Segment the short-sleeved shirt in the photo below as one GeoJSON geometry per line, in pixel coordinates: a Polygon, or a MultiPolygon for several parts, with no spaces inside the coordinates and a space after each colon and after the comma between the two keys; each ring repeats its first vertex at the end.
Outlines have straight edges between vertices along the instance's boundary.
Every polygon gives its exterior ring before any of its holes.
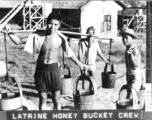
{"type": "MultiPolygon", "coordinates": [[[[43,29],[43,31],[35,33],[30,34],[28,38],[27,39],[26,44],[24,50],[25,51],[31,54],[35,53],[38,54],[39,54],[40,51],[44,41],[45,37],[45,32],[43,29]]],[[[65,56],[65,57],[69,57],[73,56],[74,53],[73,52],[69,46],[67,40],[67,39],[61,32],[57,31],[56,32],[59,36],[60,38],[61,36],[62,42],[62,46],[65,56]]]]}
{"type": "Polygon", "coordinates": [[[88,44],[87,39],[81,39],[79,43],[78,60],[79,59],[82,63],[93,66],[94,67],[95,67],[94,69],[96,69],[96,65],[96,60],[98,52],[100,49],[98,42],[95,38],[91,40],[91,43],[89,47],[88,44]]]}

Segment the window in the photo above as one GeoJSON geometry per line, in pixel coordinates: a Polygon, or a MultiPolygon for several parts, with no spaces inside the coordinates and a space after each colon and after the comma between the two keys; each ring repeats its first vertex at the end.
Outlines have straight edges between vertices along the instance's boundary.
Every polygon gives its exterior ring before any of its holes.
{"type": "Polygon", "coordinates": [[[104,23],[105,22],[101,23],[101,32],[104,32],[104,23]]]}
{"type": "Polygon", "coordinates": [[[111,29],[111,15],[104,15],[104,22],[106,26],[106,31],[110,31],[111,29]]]}

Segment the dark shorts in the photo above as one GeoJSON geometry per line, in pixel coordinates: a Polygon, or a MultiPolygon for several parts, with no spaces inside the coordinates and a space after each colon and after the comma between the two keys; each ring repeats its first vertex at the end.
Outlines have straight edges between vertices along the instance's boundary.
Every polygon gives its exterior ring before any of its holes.
{"type": "Polygon", "coordinates": [[[38,64],[36,67],[35,75],[34,76],[36,88],[37,88],[38,92],[45,92],[49,91],[53,92],[60,91],[61,89],[61,72],[59,68],[58,67],[58,63],[54,63],[52,64],[38,64]]]}

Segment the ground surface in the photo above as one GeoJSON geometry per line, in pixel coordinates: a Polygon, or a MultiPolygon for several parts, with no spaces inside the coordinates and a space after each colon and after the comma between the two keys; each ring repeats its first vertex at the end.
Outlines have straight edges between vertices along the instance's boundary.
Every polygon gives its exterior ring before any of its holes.
{"type": "MultiPolygon", "coordinates": [[[[8,61],[14,61],[16,64],[16,66],[11,67],[10,72],[9,70],[9,75],[16,77],[16,78],[22,86],[23,94],[22,104],[28,108],[28,110],[38,110],[38,105],[39,101],[37,91],[35,88],[34,80],[33,78],[37,56],[31,55],[27,53],[26,53],[22,50],[22,46],[16,46],[7,38],[8,61]]],[[[96,95],[94,96],[95,100],[95,109],[116,109],[116,102],[118,99],[119,95],[119,91],[122,86],[122,85],[126,84],[125,68],[124,59],[124,52],[125,48],[122,44],[121,42],[114,42],[112,45],[111,61],[114,63],[114,69],[116,73],[116,77],[115,86],[116,87],[108,89],[102,87],[102,78],[101,74],[104,70],[104,66],[105,66],[104,62],[99,58],[97,58],[97,62],[96,63],[97,67],[96,76],[95,82],[97,85],[98,90],[96,95]]],[[[74,109],[73,94],[72,96],[72,93],[67,95],[62,95],[61,99],[62,105],[62,109],[66,110],[70,109],[74,109]]],[[[71,82],[72,80],[72,86],[71,91],[73,91],[73,84],[80,74],[80,72],[79,68],[68,59],[66,59],[66,63],[70,66],[70,68],[72,75],[71,82]]],[[[17,89],[17,87],[11,88],[13,87],[9,85],[4,81],[0,80],[0,92],[4,93],[5,92],[11,91],[17,89]]],[[[4,40],[3,36],[1,33],[0,40],[0,60],[5,62],[4,40]]],[[[145,51],[146,47],[145,42],[144,40],[137,40],[133,42],[137,42],[142,44],[142,65],[144,72],[145,70],[145,51]]],[[[100,43],[100,46],[104,55],[108,58],[109,47],[109,43],[100,43]]],[[[52,109],[51,95],[49,94],[47,95],[49,96],[48,103],[48,109],[52,109]]],[[[72,48],[75,52],[77,55],[77,51],[78,47],[77,44],[73,43],[72,44],[72,48]]],[[[5,65],[0,65],[0,70],[5,71],[5,65]]],[[[25,36],[25,34],[21,34],[18,36],[25,36]]],[[[5,76],[0,74],[2,79],[3,76],[5,76]]],[[[61,59],[61,63],[62,65],[62,61],[61,59]]]]}

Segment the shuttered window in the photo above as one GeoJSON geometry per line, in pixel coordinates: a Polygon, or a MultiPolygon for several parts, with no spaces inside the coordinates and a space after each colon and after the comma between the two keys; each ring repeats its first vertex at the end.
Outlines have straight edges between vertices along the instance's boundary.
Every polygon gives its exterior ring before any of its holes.
{"type": "Polygon", "coordinates": [[[106,27],[106,31],[110,31],[111,29],[111,15],[104,15],[104,23],[106,27]]]}

